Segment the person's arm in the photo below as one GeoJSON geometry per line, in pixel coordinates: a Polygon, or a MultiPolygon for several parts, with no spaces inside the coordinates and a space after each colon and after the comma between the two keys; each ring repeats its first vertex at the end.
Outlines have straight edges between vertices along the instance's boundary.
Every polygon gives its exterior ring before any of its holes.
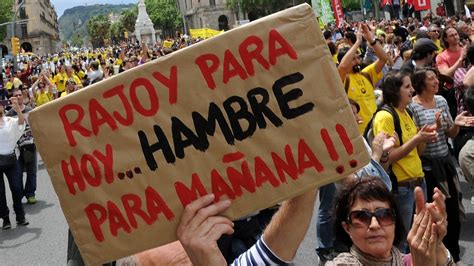
{"type": "Polygon", "coordinates": [[[349,50],[344,56],[338,66],[338,70],[341,80],[344,81],[346,77],[347,74],[351,72],[353,60],[362,42],[362,34],[361,27],[359,27],[359,29],[357,33],[356,34],[357,39],[356,42],[349,50]]]}
{"type": "Polygon", "coordinates": [[[393,149],[389,156],[389,163],[391,164],[398,161],[408,155],[414,148],[418,148],[418,152],[422,152],[424,150],[423,146],[428,142],[430,142],[436,139],[438,135],[436,131],[429,131],[428,126],[424,125],[418,132],[415,136],[401,146],[397,147],[393,149]]]}
{"type": "Polygon", "coordinates": [[[49,78],[44,74],[43,77],[43,81],[46,81],[48,88],[48,93],[51,94],[53,93],[53,86],[54,86],[51,82],[49,78]]]}
{"type": "Polygon", "coordinates": [[[375,44],[373,44],[375,39],[374,36],[366,24],[362,24],[362,28],[361,26],[363,36],[371,46],[374,51],[375,55],[377,56],[377,60],[375,62],[375,68],[377,73],[380,73],[388,60],[388,56],[385,52],[382,46],[379,41],[375,41],[375,44]]]}
{"type": "Polygon", "coordinates": [[[17,98],[16,97],[12,97],[9,99],[12,105],[12,109],[17,113],[18,121],[18,123],[20,126],[24,124],[25,120],[25,118],[22,112],[20,107],[19,107],[17,98]]]}
{"type": "Polygon", "coordinates": [[[280,259],[285,261],[289,261],[293,260],[299,247],[305,236],[312,218],[312,217],[317,189],[311,189],[303,194],[295,197],[283,203],[278,212],[273,217],[271,221],[265,230],[262,238],[272,252],[280,259]]]}
{"type": "Polygon", "coordinates": [[[437,61],[438,69],[440,73],[440,74],[451,77],[454,77],[454,74],[457,69],[462,66],[464,60],[466,56],[467,48],[468,47],[464,47],[462,51],[461,55],[455,63],[450,68],[447,64],[447,62],[442,62],[441,60],[439,63],[437,59],[437,61]]]}
{"type": "Polygon", "coordinates": [[[33,95],[36,95],[37,87],[39,86],[37,86],[39,82],[41,79],[41,73],[37,80],[33,83],[31,87],[33,95]]]}
{"type": "Polygon", "coordinates": [[[452,126],[446,130],[446,135],[451,138],[455,138],[459,132],[461,126],[469,127],[473,127],[474,125],[474,117],[472,116],[467,116],[468,111],[464,111],[457,116],[456,117],[452,126]]]}

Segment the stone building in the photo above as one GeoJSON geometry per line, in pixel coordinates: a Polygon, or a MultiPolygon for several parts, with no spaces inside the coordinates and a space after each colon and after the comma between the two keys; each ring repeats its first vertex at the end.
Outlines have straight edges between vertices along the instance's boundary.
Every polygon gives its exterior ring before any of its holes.
{"type": "MultiPolygon", "coordinates": [[[[50,0],[14,0],[14,10],[18,10],[17,17],[17,21],[28,20],[25,22],[17,23],[15,29],[15,36],[19,38],[21,47],[26,52],[32,52],[38,55],[45,55],[49,53],[55,53],[57,50],[59,42],[59,30],[57,14],[50,0]],[[19,4],[23,1],[25,3],[18,9],[19,4]]],[[[3,43],[7,45],[7,47],[11,52],[11,44],[10,40],[11,36],[11,31],[9,31],[8,37],[3,43]]]]}
{"type": "Polygon", "coordinates": [[[227,30],[233,28],[239,20],[244,20],[243,16],[227,7],[226,0],[178,0],[179,8],[185,19],[187,28],[195,29],[200,28],[208,28],[218,30],[227,30]]]}

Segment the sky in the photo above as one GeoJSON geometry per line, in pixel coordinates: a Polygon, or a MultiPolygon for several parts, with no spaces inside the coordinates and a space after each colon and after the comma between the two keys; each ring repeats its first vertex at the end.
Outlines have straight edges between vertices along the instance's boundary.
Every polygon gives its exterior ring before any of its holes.
{"type": "Polygon", "coordinates": [[[138,0],[50,0],[53,6],[54,6],[58,16],[58,18],[63,15],[64,10],[77,6],[100,4],[123,4],[138,3],[138,0]]]}

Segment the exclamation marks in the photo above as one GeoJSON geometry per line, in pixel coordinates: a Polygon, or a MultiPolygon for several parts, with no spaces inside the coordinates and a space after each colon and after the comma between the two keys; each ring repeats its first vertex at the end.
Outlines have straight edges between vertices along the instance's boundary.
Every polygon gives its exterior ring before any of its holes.
{"type": "MultiPolygon", "coordinates": [[[[329,155],[331,159],[335,162],[339,160],[339,155],[336,150],[334,143],[327,129],[324,127],[321,131],[321,136],[326,146],[329,155]]],[[[335,128],[338,135],[348,155],[353,155],[353,146],[349,138],[345,129],[341,124],[337,124],[335,128]]],[[[341,174],[345,172],[344,166],[340,163],[335,169],[337,173],[341,174]]],[[[351,168],[355,168],[358,163],[356,160],[350,160],[349,164],[351,168]]]]}

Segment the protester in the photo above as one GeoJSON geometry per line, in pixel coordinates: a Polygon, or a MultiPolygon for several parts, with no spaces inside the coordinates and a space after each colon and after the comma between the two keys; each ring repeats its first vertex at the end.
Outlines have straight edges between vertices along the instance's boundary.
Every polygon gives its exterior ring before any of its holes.
{"type": "MultiPolygon", "coordinates": [[[[413,97],[413,101],[409,107],[413,114],[413,118],[417,127],[427,126],[432,130],[438,133],[437,139],[426,144],[426,147],[420,155],[428,191],[432,190],[436,187],[440,188],[444,195],[446,195],[446,204],[448,212],[448,234],[443,241],[453,256],[455,262],[460,260],[459,236],[461,229],[461,225],[460,216],[466,216],[461,213],[464,208],[462,206],[462,197],[460,197],[460,184],[456,169],[456,164],[455,159],[451,156],[448,145],[446,140],[448,137],[453,138],[458,134],[460,126],[474,126],[474,118],[466,116],[465,113],[458,115],[454,121],[450,114],[448,105],[446,101],[442,96],[436,95],[439,88],[439,83],[436,73],[434,69],[427,68],[418,70],[413,74],[411,79],[417,95],[413,97]]],[[[428,201],[432,200],[429,195],[428,201]]]]}
{"type": "Polygon", "coordinates": [[[408,235],[411,253],[406,256],[395,247],[403,238],[404,227],[400,217],[397,202],[378,177],[372,177],[359,180],[348,179],[342,186],[336,199],[335,214],[335,233],[338,240],[351,247],[350,252],[342,253],[331,262],[325,264],[329,266],[336,265],[451,265],[449,252],[440,241],[446,233],[444,197],[439,190],[435,190],[433,196],[434,202],[425,207],[422,190],[417,187],[416,195],[418,208],[414,223],[408,235]]]}
{"type": "MultiPolygon", "coordinates": [[[[388,74],[384,79],[382,86],[384,104],[392,108],[398,119],[387,111],[383,110],[377,112],[374,118],[373,125],[374,136],[384,131],[384,133],[394,137],[396,125],[394,121],[398,121],[401,131],[394,149],[388,154],[387,164],[391,165],[391,169],[393,192],[398,195],[398,200],[400,208],[400,214],[405,228],[409,228],[412,222],[413,206],[414,198],[413,189],[417,186],[425,187],[424,176],[418,150],[423,150],[426,142],[431,142],[437,138],[437,133],[432,131],[426,126],[422,127],[418,132],[414,122],[406,109],[411,102],[414,91],[408,74],[401,72],[388,74]]],[[[402,243],[402,251],[406,251],[407,248],[406,243],[402,243]]]]}
{"type": "MultiPolygon", "coordinates": [[[[356,171],[356,176],[359,178],[370,176],[376,176],[380,177],[383,182],[386,186],[389,191],[392,191],[392,186],[391,181],[389,176],[382,165],[386,168],[388,167],[387,162],[389,154],[393,149],[397,140],[396,136],[389,136],[383,132],[380,132],[373,140],[371,146],[364,138],[363,140],[367,150],[371,157],[370,163],[357,172],[356,171]]],[[[355,119],[358,124],[361,123],[361,119],[358,113],[360,109],[359,105],[351,99],[348,99],[355,119]]]]}
{"type": "Polygon", "coordinates": [[[72,93],[76,91],[76,83],[73,79],[69,79],[71,80],[66,81],[66,89],[62,94],[61,92],[60,98],[66,97],[66,96],[71,94],[72,93]]]}
{"type": "Polygon", "coordinates": [[[31,89],[35,99],[35,104],[36,106],[40,106],[48,102],[53,100],[53,86],[54,86],[44,72],[42,72],[39,77],[37,81],[33,84],[31,89]]]}
{"type": "Polygon", "coordinates": [[[421,68],[432,65],[437,51],[438,49],[433,41],[425,38],[420,38],[415,44],[411,56],[411,60],[406,63],[402,66],[400,70],[411,74],[415,72],[415,68],[421,68]]]}
{"type": "Polygon", "coordinates": [[[387,56],[383,49],[365,24],[362,24],[359,28],[357,34],[357,42],[349,49],[342,49],[339,51],[338,60],[340,62],[338,69],[341,79],[344,83],[348,96],[359,104],[361,108],[360,114],[362,118],[362,122],[359,126],[359,132],[363,132],[376,109],[374,89],[375,84],[382,78],[382,70],[387,60],[387,56]],[[360,53],[357,51],[362,43],[363,36],[374,50],[378,60],[363,69],[361,68],[360,53]]]}
{"type": "Polygon", "coordinates": [[[22,204],[22,180],[18,178],[19,176],[19,171],[15,149],[17,142],[22,135],[25,129],[25,118],[22,113],[16,97],[10,98],[12,108],[18,113],[18,118],[7,117],[5,114],[4,106],[0,104],[0,216],[3,220],[2,230],[11,229],[11,223],[9,217],[9,210],[7,205],[5,184],[3,176],[6,176],[10,187],[16,219],[17,225],[25,226],[29,224],[25,217],[25,213],[22,204]]]}
{"type": "MultiPolygon", "coordinates": [[[[27,120],[28,114],[32,109],[31,107],[27,106],[23,103],[23,95],[21,91],[17,90],[13,92],[13,95],[17,100],[19,108],[24,116],[26,121],[25,130],[23,134],[17,142],[20,153],[18,160],[19,173],[18,179],[23,180],[23,172],[26,172],[26,181],[24,186],[22,185],[23,196],[27,199],[27,204],[35,204],[37,201],[35,195],[37,184],[36,180],[37,178],[37,156],[36,147],[34,143],[32,132],[27,120]]],[[[7,112],[7,116],[18,117],[16,110],[12,109],[7,112]]]]}

